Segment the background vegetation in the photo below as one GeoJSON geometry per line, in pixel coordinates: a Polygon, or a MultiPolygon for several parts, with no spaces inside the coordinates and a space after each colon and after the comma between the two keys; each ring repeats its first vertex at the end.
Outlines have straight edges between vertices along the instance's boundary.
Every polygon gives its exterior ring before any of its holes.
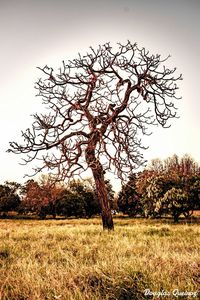
{"type": "MultiPolygon", "coordinates": [[[[110,205],[114,214],[121,212],[132,217],[160,218],[164,216],[171,216],[177,223],[182,215],[186,218],[192,216],[193,212],[200,209],[200,167],[190,156],[186,155],[180,158],[175,155],[163,161],[157,159],[153,160],[145,170],[141,172],[131,174],[127,183],[123,185],[120,192],[116,196],[109,180],[106,181],[107,192],[110,205]]],[[[11,211],[23,216],[37,216],[42,219],[51,215],[54,219],[56,216],[65,217],[84,217],[89,218],[93,216],[102,214],[94,182],[90,179],[80,180],[72,180],[67,183],[55,183],[51,175],[42,175],[38,181],[33,180],[29,180],[23,185],[14,182],[7,182],[3,185],[0,185],[0,213],[4,218],[11,211]]]]}

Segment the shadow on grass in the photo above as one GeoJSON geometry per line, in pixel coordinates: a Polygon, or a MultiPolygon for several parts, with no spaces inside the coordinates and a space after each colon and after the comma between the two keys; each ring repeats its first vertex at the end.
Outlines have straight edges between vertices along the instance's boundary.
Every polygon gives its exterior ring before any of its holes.
{"type": "Polygon", "coordinates": [[[140,272],[132,272],[123,277],[120,273],[115,281],[109,274],[99,273],[88,274],[87,278],[84,276],[79,276],[74,279],[75,285],[78,286],[82,293],[90,294],[94,294],[98,295],[98,299],[119,300],[133,300],[152,299],[152,296],[146,297],[144,294],[145,289],[147,289],[149,284],[148,279],[140,272]]]}

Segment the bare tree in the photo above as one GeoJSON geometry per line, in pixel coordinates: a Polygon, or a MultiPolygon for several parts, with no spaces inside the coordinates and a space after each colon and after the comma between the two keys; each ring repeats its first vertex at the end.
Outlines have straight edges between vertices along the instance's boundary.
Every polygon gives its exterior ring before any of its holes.
{"type": "Polygon", "coordinates": [[[176,109],[173,102],[176,98],[176,92],[178,88],[176,83],[182,76],[174,76],[175,70],[166,68],[163,63],[167,58],[162,60],[160,55],[150,55],[148,51],[128,41],[125,45],[119,43],[116,48],[112,48],[109,43],[99,46],[96,50],[91,47],[89,52],[83,56],[79,54],[78,58],[71,60],[66,63],[63,61],[62,66],[56,74],[52,68],[46,66],[40,69],[43,73],[43,79],[39,79],[36,85],[44,104],[48,106],[49,112],[45,114],[35,114],[32,129],[28,129],[22,133],[25,143],[21,145],[15,142],[11,142],[9,151],[16,153],[28,153],[25,164],[37,158],[42,161],[42,165],[34,171],[39,172],[46,168],[52,170],[56,168],[60,178],[72,177],[80,174],[90,167],[94,178],[102,211],[103,229],[114,229],[104,177],[107,170],[115,172],[119,178],[123,180],[137,167],[143,163],[143,155],[139,152],[143,148],[139,137],[140,133],[147,134],[147,127],[151,124],[160,124],[165,127],[168,119],[176,117],[176,109]]]}

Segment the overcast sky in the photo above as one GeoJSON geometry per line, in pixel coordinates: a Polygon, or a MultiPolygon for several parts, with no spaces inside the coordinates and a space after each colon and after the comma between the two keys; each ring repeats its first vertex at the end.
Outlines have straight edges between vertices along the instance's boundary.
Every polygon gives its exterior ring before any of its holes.
{"type": "Polygon", "coordinates": [[[153,128],[153,135],[145,139],[145,145],[149,145],[149,149],[144,152],[146,160],[158,157],[165,158],[175,153],[182,155],[186,153],[191,154],[200,164],[200,142],[199,138],[200,120],[199,76],[200,64],[200,0],[194,0],[103,0],[99,1],[91,0],[0,0],[0,52],[0,128],[1,132],[0,155],[0,182],[7,180],[24,181],[23,175],[30,171],[30,167],[19,165],[20,157],[16,155],[5,153],[10,141],[21,141],[21,131],[27,128],[32,122],[31,114],[40,110],[40,99],[35,97],[36,92],[34,84],[41,74],[35,67],[47,65],[57,67],[65,60],[76,57],[78,52],[85,53],[89,46],[95,46],[109,41],[113,44],[129,40],[147,48],[152,53],[158,53],[164,56],[171,54],[171,58],[165,65],[177,67],[177,72],[182,73],[184,79],[181,83],[179,93],[183,99],[177,104],[180,118],[171,121],[171,129],[153,128]]]}

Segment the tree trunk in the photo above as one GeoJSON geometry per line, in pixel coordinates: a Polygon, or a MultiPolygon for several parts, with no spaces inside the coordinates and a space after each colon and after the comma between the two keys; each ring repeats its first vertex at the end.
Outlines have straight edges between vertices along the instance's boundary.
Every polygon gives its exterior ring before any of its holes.
{"type": "Polygon", "coordinates": [[[176,213],[173,213],[173,215],[174,223],[178,223],[179,222],[179,218],[180,214],[176,213]]]}
{"type": "Polygon", "coordinates": [[[101,172],[102,166],[100,170],[96,169],[92,170],[95,182],[96,188],[97,193],[101,208],[101,212],[103,227],[103,229],[112,230],[114,230],[113,218],[112,217],[110,205],[108,195],[107,190],[104,179],[103,174],[101,174],[101,172]]]}
{"type": "Polygon", "coordinates": [[[106,186],[104,176],[104,170],[99,160],[99,159],[96,158],[95,153],[96,144],[99,142],[100,136],[99,130],[95,131],[89,143],[88,144],[85,154],[86,154],[86,161],[89,167],[91,168],[95,182],[98,199],[101,207],[101,214],[103,226],[103,229],[112,230],[114,230],[113,218],[112,217],[110,204],[108,196],[108,192],[106,186]]]}
{"type": "Polygon", "coordinates": [[[113,217],[112,219],[111,209],[106,186],[104,178],[104,171],[102,166],[99,160],[95,158],[94,145],[89,145],[89,146],[86,152],[86,160],[88,164],[92,171],[96,187],[96,188],[98,199],[100,203],[101,208],[101,212],[103,227],[104,230],[114,230],[113,217]]]}
{"type": "Polygon", "coordinates": [[[112,217],[110,204],[108,196],[107,189],[105,184],[104,177],[102,173],[102,166],[99,167],[101,168],[92,170],[95,182],[96,188],[97,193],[101,208],[101,212],[103,227],[103,229],[112,230],[114,230],[113,218],[112,217]]]}

